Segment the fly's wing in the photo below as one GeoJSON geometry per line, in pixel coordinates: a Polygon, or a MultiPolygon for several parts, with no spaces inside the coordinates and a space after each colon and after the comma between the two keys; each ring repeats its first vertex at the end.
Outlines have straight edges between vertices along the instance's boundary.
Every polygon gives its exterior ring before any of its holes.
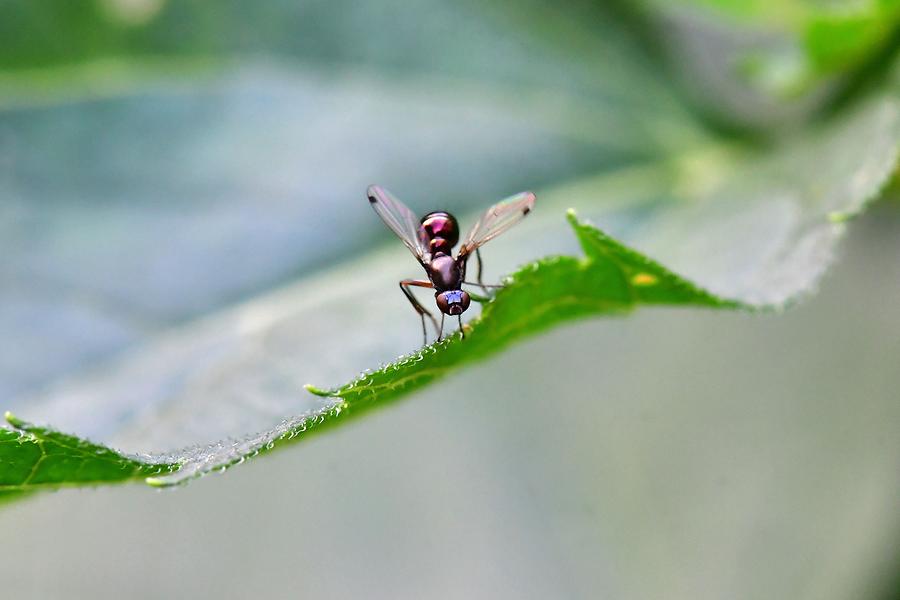
{"type": "Polygon", "coordinates": [[[421,236],[420,221],[410,209],[385,189],[376,185],[370,185],[367,191],[368,200],[375,211],[384,222],[404,243],[421,263],[424,259],[427,247],[421,236]]]}
{"type": "Polygon", "coordinates": [[[532,210],[536,197],[532,192],[523,192],[503,200],[489,208],[479,219],[468,233],[462,244],[458,256],[463,257],[473,252],[487,242],[504,232],[524,218],[532,210]]]}

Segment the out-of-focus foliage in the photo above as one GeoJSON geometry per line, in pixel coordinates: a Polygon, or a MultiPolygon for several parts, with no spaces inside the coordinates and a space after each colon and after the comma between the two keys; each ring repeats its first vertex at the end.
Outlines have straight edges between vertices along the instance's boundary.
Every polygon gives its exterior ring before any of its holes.
{"type": "Polygon", "coordinates": [[[788,0],[780,2],[770,2],[755,0],[693,0],[694,5],[712,11],[717,15],[730,17],[736,23],[784,31],[796,39],[805,56],[804,69],[810,77],[834,74],[857,68],[885,51],[900,24],[900,3],[895,0],[868,0],[849,2],[833,2],[810,0],[788,0]]]}
{"type": "Polygon", "coordinates": [[[784,2],[762,2],[751,0],[688,0],[677,2],[648,1],[647,6],[654,33],[663,41],[670,54],[670,62],[682,74],[684,90],[720,120],[733,125],[774,130],[806,121],[809,115],[867,83],[890,66],[900,27],[900,4],[894,0],[865,0],[857,2],[820,2],[812,0],[791,0],[784,2]]]}

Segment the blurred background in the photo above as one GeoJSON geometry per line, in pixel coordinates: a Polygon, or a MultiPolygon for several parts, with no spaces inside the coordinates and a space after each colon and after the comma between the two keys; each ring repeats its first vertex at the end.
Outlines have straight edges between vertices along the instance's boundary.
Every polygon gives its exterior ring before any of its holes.
{"type": "Polygon", "coordinates": [[[156,492],[139,485],[60,491],[2,505],[0,587],[8,597],[182,597],[835,598],[900,599],[900,262],[900,205],[890,184],[870,213],[849,223],[847,242],[831,251],[839,230],[821,218],[833,209],[852,213],[885,182],[871,174],[893,172],[898,130],[895,54],[900,6],[887,0],[851,2],[683,0],[678,2],[320,1],[201,2],[168,0],[8,1],[0,5],[0,398],[3,410],[133,452],[164,451],[245,435],[316,406],[302,384],[333,385],[419,347],[419,324],[395,285],[419,268],[362,201],[367,184],[383,183],[416,210],[451,209],[467,225],[484,206],[526,188],[539,192],[535,215],[486,249],[488,280],[549,252],[579,253],[562,217],[567,207],[713,290],[753,301],[779,302],[802,292],[808,299],[784,314],[749,315],[647,308],[627,318],[583,321],[547,333],[328,435],[172,491],[156,492]]]}

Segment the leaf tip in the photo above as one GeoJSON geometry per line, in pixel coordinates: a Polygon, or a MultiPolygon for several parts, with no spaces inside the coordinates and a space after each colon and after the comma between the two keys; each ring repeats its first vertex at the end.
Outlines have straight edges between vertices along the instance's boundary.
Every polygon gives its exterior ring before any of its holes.
{"type": "Polygon", "coordinates": [[[10,411],[5,411],[4,416],[5,420],[12,426],[17,428],[21,428],[25,426],[26,422],[22,420],[17,417],[10,411]]]}
{"type": "Polygon", "coordinates": [[[160,477],[148,477],[144,480],[147,485],[156,488],[164,488],[171,487],[173,484],[168,481],[164,478],[160,477]]]}
{"type": "Polygon", "coordinates": [[[324,390],[315,386],[311,384],[305,384],[303,387],[309,392],[315,395],[322,397],[334,397],[334,393],[328,390],[324,390]]]}
{"type": "Polygon", "coordinates": [[[574,208],[569,208],[566,212],[566,217],[569,222],[572,226],[577,226],[578,224],[577,216],[576,212],[574,208]]]}
{"type": "Polygon", "coordinates": [[[827,214],[828,221],[834,224],[840,224],[845,223],[849,221],[856,216],[856,213],[844,211],[834,211],[827,214]]]}

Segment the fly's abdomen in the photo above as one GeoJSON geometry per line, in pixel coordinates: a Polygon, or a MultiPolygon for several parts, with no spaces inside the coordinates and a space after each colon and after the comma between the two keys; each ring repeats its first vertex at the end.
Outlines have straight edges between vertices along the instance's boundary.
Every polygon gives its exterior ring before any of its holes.
{"type": "Polygon", "coordinates": [[[448,213],[443,211],[439,211],[430,213],[421,219],[421,227],[429,244],[429,251],[434,255],[439,253],[450,254],[453,247],[458,243],[459,237],[459,228],[456,219],[448,213]]]}

